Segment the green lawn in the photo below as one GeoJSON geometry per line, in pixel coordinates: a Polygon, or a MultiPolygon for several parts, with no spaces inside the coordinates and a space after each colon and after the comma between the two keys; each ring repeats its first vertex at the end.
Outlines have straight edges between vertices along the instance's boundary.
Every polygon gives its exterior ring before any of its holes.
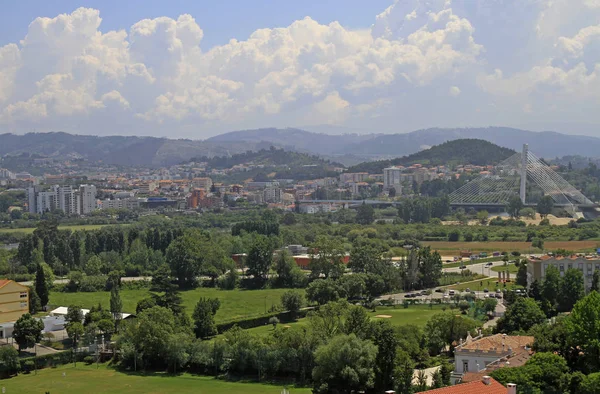
{"type": "MultiPolygon", "coordinates": [[[[204,394],[255,393],[267,393],[277,394],[281,393],[283,386],[249,383],[228,382],[208,377],[185,374],[174,376],[160,373],[147,375],[127,374],[102,366],[98,369],[94,366],[86,366],[79,362],[76,369],[71,365],[55,368],[49,368],[38,371],[37,375],[31,374],[22,374],[10,379],[2,380],[0,385],[6,388],[6,393],[44,393],[44,392],[69,394],[90,393],[120,393],[124,394],[171,393],[175,394],[186,393],[204,394]]],[[[290,388],[290,393],[308,394],[312,391],[306,388],[300,389],[290,388]]]]}
{"type": "MultiPolygon", "coordinates": [[[[187,312],[191,314],[199,298],[204,297],[219,298],[222,304],[216,315],[216,321],[220,322],[265,314],[265,305],[268,312],[270,306],[280,304],[280,296],[288,289],[241,290],[221,290],[213,288],[199,288],[181,292],[182,300],[187,312]]],[[[67,306],[75,304],[87,309],[101,302],[104,307],[109,307],[110,292],[70,293],[52,292],[50,298],[50,304],[54,306],[67,306]]],[[[146,288],[139,290],[121,290],[121,296],[123,303],[123,311],[127,313],[135,313],[137,302],[141,299],[149,296],[149,292],[146,288]]]]}
{"type": "MultiPolygon", "coordinates": [[[[73,231],[86,230],[90,231],[99,229],[108,225],[62,225],[57,228],[60,230],[71,230],[73,231]]],[[[36,228],[0,228],[0,233],[23,233],[28,234],[32,233],[36,228]]]]}
{"type": "Polygon", "coordinates": [[[502,265],[492,267],[491,270],[495,272],[503,272],[507,270],[512,274],[516,274],[518,271],[518,267],[513,263],[509,263],[506,266],[502,265]]]}
{"type": "MultiPolygon", "coordinates": [[[[368,313],[372,320],[389,320],[393,325],[398,326],[411,324],[423,327],[433,315],[442,311],[442,305],[433,305],[430,309],[430,305],[412,305],[405,309],[402,304],[395,307],[378,307],[376,311],[368,313]],[[386,315],[392,317],[375,317],[379,315],[386,315]]],[[[295,322],[282,324],[278,325],[278,329],[283,329],[299,327],[308,324],[308,318],[303,318],[295,322]]],[[[272,325],[266,325],[249,329],[247,330],[255,334],[264,335],[272,333],[273,329],[272,325]]]]}

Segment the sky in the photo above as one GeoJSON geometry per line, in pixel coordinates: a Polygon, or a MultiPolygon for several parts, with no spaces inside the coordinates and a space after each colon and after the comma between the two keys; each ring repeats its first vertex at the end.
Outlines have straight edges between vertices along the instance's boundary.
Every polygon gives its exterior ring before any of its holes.
{"type": "Polygon", "coordinates": [[[111,135],[146,135],[202,139],[227,131],[266,127],[293,127],[339,132],[406,132],[427,127],[476,127],[494,125],[600,136],[600,0],[307,0],[300,2],[273,0],[173,1],[23,1],[0,4],[0,132],[62,131],[80,134],[111,135]]]}

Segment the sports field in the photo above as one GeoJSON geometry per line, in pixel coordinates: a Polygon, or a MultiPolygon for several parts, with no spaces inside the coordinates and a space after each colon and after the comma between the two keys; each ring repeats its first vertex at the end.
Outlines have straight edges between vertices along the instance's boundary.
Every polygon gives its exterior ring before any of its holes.
{"type": "MultiPolygon", "coordinates": [[[[76,369],[71,365],[40,370],[35,374],[21,374],[15,377],[1,381],[0,385],[4,388],[2,392],[27,394],[32,393],[54,393],[73,394],[86,393],[157,394],[183,394],[187,393],[204,394],[256,393],[277,394],[281,393],[283,386],[249,383],[228,382],[209,377],[184,374],[174,376],[163,373],[147,374],[126,374],[101,365],[97,370],[95,365],[86,366],[82,363],[78,363],[76,369]]],[[[290,394],[308,394],[312,391],[306,388],[298,389],[288,387],[290,394]]]]}
{"type": "MultiPolygon", "coordinates": [[[[540,250],[532,247],[530,242],[513,242],[509,241],[505,242],[500,241],[478,242],[459,242],[437,241],[424,241],[423,244],[430,247],[445,256],[458,256],[461,250],[467,250],[475,253],[484,252],[505,251],[507,252],[518,251],[522,253],[540,253],[540,250]]],[[[544,250],[551,250],[564,249],[572,251],[591,251],[596,249],[600,245],[600,241],[593,241],[588,240],[584,241],[548,241],[544,243],[544,250]]]]}
{"type": "MultiPolygon", "coordinates": [[[[241,290],[221,290],[213,288],[199,288],[181,292],[183,303],[188,314],[192,314],[196,304],[201,297],[219,298],[221,305],[215,317],[217,323],[241,318],[261,315],[270,309],[272,305],[279,305],[281,296],[287,289],[241,290]]],[[[109,307],[110,292],[81,292],[73,293],[51,292],[50,301],[51,306],[67,306],[75,304],[87,309],[101,302],[104,307],[109,307]]],[[[123,303],[123,311],[127,313],[134,313],[139,300],[150,296],[150,292],[146,289],[138,290],[121,290],[121,296],[123,303]]]]}

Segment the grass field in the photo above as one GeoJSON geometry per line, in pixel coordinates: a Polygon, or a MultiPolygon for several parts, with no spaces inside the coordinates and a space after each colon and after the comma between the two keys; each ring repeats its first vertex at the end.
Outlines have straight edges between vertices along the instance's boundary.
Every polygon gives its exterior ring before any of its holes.
{"type": "MultiPolygon", "coordinates": [[[[63,226],[59,226],[58,229],[61,230],[71,230],[73,231],[86,230],[90,231],[99,229],[109,225],[67,225],[63,226]]],[[[23,233],[28,234],[32,233],[36,228],[0,228],[0,233],[23,233]]]]}
{"type": "MultiPolygon", "coordinates": [[[[98,370],[95,366],[86,366],[79,362],[76,369],[71,365],[54,368],[39,370],[37,374],[22,374],[10,379],[0,381],[0,386],[4,387],[6,393],[20,393],[24,394],[49,392],[66,394],[73,393],[120,393],[124,394],[159,393],[184,393],[207,394],[244,393],[252,394],[256,393],[277,394],[281,393],[283,386],[270,385],[255,383],[247,383],[229,382],[207,377],[185,374],[174,376],[161,373],[144,375],[140,374],[124,374],[102,365],[98,370]]],[[[301,389],[289,388],[290,394],[309,394],[312,390],[305,388],[301,389]]]]}
{"type": "MultiPolygon", "coordinates": [[[[197,301],[202,297],[219,298],[222,304],[215,317],[217,322],[221,322],[240,318],[260,315],[265,313],[265,304],[267,311],[273,305],[280,305],[280,296],[288,289],[242,290],[221,290],[213,288],[199,288],[181,292],[182,300],[188,314],[192,314],[197,301]]],[[[50,298],[50,304],[54,306],[67,306],[75,304],[87,309],[101,302],[104,307],[109,307],[110,293],[106,292],[72,293],[52,292],[50,298]]],[[[127,313],[135,313],[137,302],[141,299],[148,297],[150,293],[146,288],[139,290],[121,290],[121,296],[123,303],[123,311],[127,313]]]]}
{"type": "MultiPolygon", "coordinates": [[[[433,305],[431,308],[427,305],[412,305],[405,309],[401,304],[395,307],[378,307],[376,311],[368,313],[372,320],[389,320],[393,325],[398,326],[412,324],[421,327],[425,326],[427,322],[433,315],[442,311],[442,305],[433,305]],[[375,317],[379,315],[392,316],[388,318],[375,317]]],[[[261,335],[267,335],[273,332],[273,325],[266,325],[248,329],[249,332],[261,335]]],[[[295,322],[282,324],[278,325],[279,329],[283,328],[298,327],[308,324],[308,318],[303,318],[295,322]]]]}
{"type": "MultiPolygon", "coordinates": [[[[527,242],[503,242],[499,241],[481,242],[458,242],[436,241],[424,241],[423,244],[430,247],[445,256],[458,256],[461,250],[469,250],[475,253],[481,252],[508,251],[506,252],[518,251],[522,253],[540,253],[539,249],[531,247],[531,243],[527,242]]],[[[544,250],[551,250],[564,249],[574,251],[582,251],[593,250],[600,245],[600,241],[548,241],[544,243],[544,250]]]]}
{"type": "Polygon", "coordinates": [[[491,267],[493,268],[490,269],[495,272],[503,272],[507,270],[512,274],[516,274],[518,271],[518,267],[514,264],[510,263],[506,266],[503,265],[491,267]]]}

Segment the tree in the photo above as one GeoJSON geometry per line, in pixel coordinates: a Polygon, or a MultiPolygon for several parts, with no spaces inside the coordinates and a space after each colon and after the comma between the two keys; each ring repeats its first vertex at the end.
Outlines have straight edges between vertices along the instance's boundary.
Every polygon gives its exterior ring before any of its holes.
{"type": "Polygon", "coordinates": [[[477,327],[477,323],[468,317],[458,316],[450,312],[444,312],[433,315],[426,324],[425,333],[428,346],[432,355],[438,354],[444,347],[449,346],[453,349],[453,343],[457,343],[461,338],[465,338],[469,332],[477,327]]]}
{"type": "Polygon", "coordinates": [[[516,277],[516,284],[525,287],[527,287],[528,283],[527,282],[527,260],[523,259],[520,263],[518,269],[516,277]]]}
{"type": "MultiPolygon", "coordinates": [[[[596,394],[600,393],[600,372],[595,372],[597,373],[592,373],[584,377],[584,378],[578,388],[577,394],[596,394]]],[[[575,391],[570,391],[573,392],[575,391]]]]}
{"type": "Polygon", "coordinates": [[[324,236],[319,236],[316,241],[311,247],[309,268],[310,266],[312,278],[317,278],[321,275],[323,275],[327,278],[331,277],[335,279],[339,278],[343,275],[345,268],[343,261],[344,255],[344,250],[343,245],[339,240],[324,236]]]}
{"type": "Polygon", "coordinates": [[[166,259],[168,264],[171,269],[171,274],[176,277],[180,288],[191,286],[195,281],[200,272],[201,264],[203,256],[202,239],[202,235],[194,233],[188,233],[175,239],[169,246],[166,251],[166,259]]]}
{"type": "Polygon", "coordinates": [[[336,282],[331,279],[317,279],[309,284],[306,290],[306,295],[307,299],[313,302],[317,302],[319,305],[323,305],[329,302],[338,300],[340,296],[339,293],[339,288],[336,282]]]}
{"type": "Polygon", "coordinates": [[[507,204],[506,209],[509,215],[514,219],[518,219],[520,214],[521,209],[523,209],[524,205],[519,196],[512,196],[509,200],[507,204]]]}
{"type": "Polygon", "coordinates": [[[555,315],[561,288],[561,279],[560,273],[557,267],[551,265],[546,269],[546,273],[541,288],[541,305],[543,310],[548,317],[555,315]]]}
{"type": "Polygon", "coordinates": [[[343,393],[363,391],[373,388],[375,375],[373,367],[376,358],[377,348],[371,341],[362,340],[352,335],[341,335],[334,338],[328,343],[318,348],[315,353],[315,366],[313,370],[313,393],[343,393]]]}
{"type": "Polygon", "coordinates": [[[377,346],[377,353],[375,361],[375,380],[374,389],[378,392],[383,392],[393,387],[393,374],[396,367],[396,361],[398,342],[394,328],[390,322],[385,320],[380,320],[372,324],[371,333],[371,337],[373,344],[377,346]]]}
{"type": "Polygon", "coordinates": [[[270,323],[275,331],[277,324],[281,323],[280,322],[279,318],[278,318],[275,316],[274,316],[269,319],[269,325],[270,323]]]}
{"type": "Polygon", "coordinates": [[[18,351],[12,346],[0,346],[0,371],[6,376],[10,376],[14,374],[18,373],[20,368],[19,355],[18,351]]]}
{"type": "Polygon", "coordinates": [[[572,348],[581,349],[584,369],[584,372],[600,372],[600,295],[597,291],[592,291],[588,295],[577,302],[574,307],[568,319],[564,320],[569,344],[572,348]]]}
{"type": "Polygon", "coordinates": [[[318,338],[327,339],[337,335],[345,329],[344,319],[347,315],[349,304],[343,300],[342,301],[330,302],[308,313],[309,323],[310,327],[318,338]]]}
{"type": "Polygon", "coordinates": [[[68,307],[67,312],[65,316],[65,321],[68,323],[66,324],[79,322],[79,323],[83,322],[84,318],[84,315],[82,311],[80,306],[72,304],[68,307]]]}
{"type": "Polygon", "coordinates": [[[302,307],[304,302],[304,297],[300,292],[292,290],[288,290],[282,294],[281,299],[281,303],[284,309],[290,312],[291,316],[295,319],[298,312],[302,307]]]}
{"type": "Polygon", "coordinates": [[[197,338],[206,338],[211,337],[217,334],[217,330],[214,317],[220,305],[219,299],[212,299],[201,297],[196,305],[192,316],[194,324],[194,332],[197,338]]]}
{"type": "Polygon", "coordinates": [[[38,296],[34,286],[29,286],[29,312],[30,314],[34,314],[41,310],[42,306],[41,307],[41,302],[39,296],[38,296]]]}
{"type": "Polygon", "coordinates": [[[278,253],[275,259],[274,266],[277,276],[277,281],[280,286],[285,287],[303,287],[306,277],[291,255],[284,249],[278,253]]]}
{"type": "Polygon", "coordinates": [[[189,350],[191,345],[190,337],[184,333],[175,333],[169,336],[165,350],[165,359],[168,369],[177,374],[177,368],[183,368],[188,362],[190,358],[189,350]]]}
{"type": "Polygon", "coordinates": [[[402,350],[398,350],[395,362],[395,368],[393,372],[394,381],[396,385],[395,388],[398,393],[413,394],[413,387],[412,383],[414,370],[414,363],[408,353],[402,350]]]}
{"type": "Polygon", "coordinates": [[[442,274],[442,262],[440,254],[436,251],[432,252],[430,247],[426,247],[419,250],[419,280],[421,288],[428,288],[437,286],[439,284],[439,280],[442,274]]]}
{"type": "Polygon", "coordinates": [[[73,343],[73,347],[76,348],[80,338],[84,334],[85,330],[83,324],[79,322],[73,322],[66,325],[66,329],[68,336],[72,341],[73,343]]]}
{"type": "Polygon", "coordinates": [[[576,302],[585,296],[584,280],[583,273],[578,269],[571,268],[566,271],[564,276],[561,281],[561,288],[559,300],[559,310],[563,312],[571,311],[576,302]]]}
{"type": "Polygon", "coordinates": [[[372,223],[374,219],[374,210],[372,206],[364,203],[358,208],[356,218],[356,222],[359,224],[364,225],[368,225],[372,223]]]}
{"type": "Polygon", "coordinates": [[[486,298],[483,303],[483,307],[487,314],[493,314],[495,310],[498,303],[496,299],[494,298],[486,298]]]}
{"type": "Polygon", "coordinates": [[[518,297],[507,309],[503,317],[498,320],[496,331],[502,333],[506,333],[508,334],[515,331],[527,331],[535,325],[545,322],[546,317],[537,302],[530,298],[518,297]]]}
{"type": "Polygon", "coordinates": [[[536,238],[538,237],[534,238],[533,237],[532,241],[531,246],[537,248],[541,250],[543,250],[544,246],[544,240],[541,238],[536,238]]]}
{"type": "Polygon", "coordinates": [[[118,326],[118,322],[122,319],[122,300],[120,294],[119,287],[115,285],[111,288],[110,303],[110,311],[112,315],[115,322],[115,331],[118,326]]]}
{"type": "Polygon", "coordinates": [[[262,283],[266,281],[269,270],[271,268],[272,262],[273,249],[270,241],[268,237],[263,235],[258,235],[250,249],[246,260],[247,270],[247,274],[252,275],[257,282],[262,283]]]}
{"type": "Polygon", "coordinates": [[[14,327],[13,336],[19,347],[19,351],[24,349],[31,348],[42,339],[42,330],[44,329],[44,325],[40,319],[36,319],[28,313],[23,315],[15,322],[14,327]]]}
{"type": "Polygon", "coordinates": [[[600,270],[594,270],[592,281],[591,290],[595,291],[600,292],[600,270]]]}
{"type": "Polygon", "coordinates": [[[48,304],[49,300],[49,289],[46,282],[45,273],[43,268],[41,264],[38,264],[36,272],[36,275],[34,283],[34,287],[37,294],[40,300],[43,309],[48,304]]]}
{"type": "Polygon", "coordinates": [[[538,202],[537,207],[537,211],[540,215],[542,218],[546,218],[552,211],[554,206],[554,201],[551,196],[547,195],[541,198],[538,202]]]}
{"type": "Polygon", "coordinates": [[[477,212],[477,218],[480,224],[482,225],[486,225],[488,221],[489,215],[488,211],[484,210],[482,210],[477,212]]]}
{"type": "Polygon", "coordinates": [[[458,303],[458,306],[462,314],[467,314],[467,313],[470,308],[469,302],[463,300],[458,303]]]}

